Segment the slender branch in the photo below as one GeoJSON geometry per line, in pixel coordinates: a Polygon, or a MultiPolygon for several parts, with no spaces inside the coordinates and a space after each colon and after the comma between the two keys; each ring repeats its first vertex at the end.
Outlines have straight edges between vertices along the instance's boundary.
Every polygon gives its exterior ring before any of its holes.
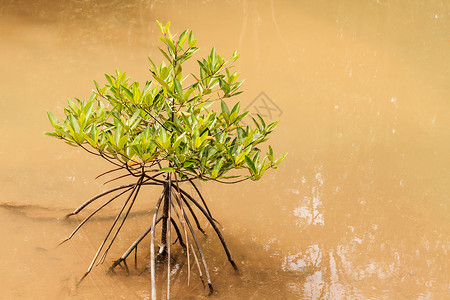
{"type": "Polygon", "coordinates": [[[233,181],[221,181],[216,179],[208,178],[215,181],[216,181],[220,183],[227,184],[233,184],[245,181],[249,179],[250,178],[244,178],[239,180],[233,181]]]}
{"type": "Polygon", "coordinates": [[[66,214],[66,218],[70,217],[70,216],[78,214],[81,211],[87,206],[96,200],[108,194],[118,190],[127,188],[132,187],[133,187],[137,184],[134,183],[132,184],[124,185],[117,187],[111,189],[103,192],[94,196],[86,201],[80,206],[71,213],[67,215],[66,214]]]}
{"type": "MultiPolygon", "coordinates": [[[[168,201],[169,199],[168,208],[168,217],[167,222],[168,234],[167,251],[168,255],[167,266],[167,300],[170,300],[170,285],[171,277],[170,279],[171,273],[171,267],[170,263],[171,257],[171,218],[172,220],[171,213],[171,205],[170,207],[171,199],[171,193],[168,193],[168,201]]],[[[171,176],[169,173],[169,190],[171,187],[171,176]]]]}
{"type": "MultiPolygon", "coordinates": [[[[205,287],[205,285],[201,268],[199,264],[198,259],[192,244],[190,241],[189,236],[186,236],[187,242],[190,247],[194,257],[194,260],[198,269],[201,282],[202,282],[204,289],[205,287]]],[[[177,216],[181,223],[181,219],[176,209],[176,207],[172,202],[171,204],[177,216]]],[[[188,274],[190,274],[190,267],[188,264],[188,274]]]]}
{"type": "Polygon", "coordinates": [[[150,261],[151,259],[151,290],[152,300],[156,300],[156,284],[155,263],[155,232],[156,220],[160,205],[166,193],[167,193],[168,185],[166,184],[156,205],[153,217],[152,227],[151,234],[150,261]]]}
{"type": "Polygon", "coordinates": [[[202,201],[202,202],[206,209],[210,217],[213,218],[211,213],[202,195],[197,187],[193,181],[194,180],[189,180],[189,181],[196,191],[202,201]]]}
{"type": "MultiPolygon", "coordinates": [[[[187,246],[187,252],[188,272],[188,284],[189,286],[190,278],[190,259],[189,250],[190,240],[189,240],[186,226],[185,219],[185,212],[182,205],[182,204],[181,200],[179,203],[180,209],[180,213],[182,217],[182,218],[180,221],[183,227],[183,228],[185,235],[187,246]]],[[[175,174],[175,181],[177,189],[178,193],[179,191],[179,184],[176,172],[175,174]]]]}
{"type": "Polygon", "coordinates": [[[145,181],[151,180],[160,184],[161,185],[167,184],[166,183],[166,182],[162,180],[156,179],[157,177],[167,173],[165,173],[161,172],[153,176],[146,175],[148,174],[146,173],[144,174],[144,177],[148,179],[148,180],[145,181]]]}
{"type": "MultiPolygon", "coordinates": [[[[185,216],[185,220],[187,224],[196,245],[198,251],[200,255],[205,272],[206,277],[209,289],[209,293],[208,296],[213,294],[213,288],[209,272],[204,255],[202,251],[196,235],[190,222],[188,218],[186,217],[185,216]]],[[[182,200],[178,199],[178,204],[181,205],[181,201],[182,200]]]]}
{"type": "MultiPolygon", "coordinates": [[[[202,229],[197,217],[195,213],[192,208],[182,194],[181,193],[181,197],[188,208],[197,226],[197,227],[202,234],[206,235],[206,232],[202,229]]],[[[174,193],[176,192],[172,191],[173,194],[176,194],[174,193]]]]}
{"type": "Polygon", "coordinates": [[[120,193],[112,198],[94,211],[79,224],[72,232],[68,237],[58,244],[58,246],[59,246],[72,238],[79,229],[94,215],[103,208],[110,203],[115,199],[119,197],[125,193],[132,189],[131,187],[126,190],[120,193]]]}
{"type": "Polygon", "coordinates": [[[203,288],[205,288],[205,284],[202,271],[199,263],[198,258],[195,252],[195,250],[192,243],[190,243],[192,254],[193,252],[194,260],[195,261],[199,274],[199,276],[203,286],[203,288]]]}
{"type": "Polygon", "coordinates": [[[226,253],[228,259],[231,264],[236,272],[239,272],[238,268],[232,258],[225,241],[220,231],[214,221],[208,214],[205,210],[195,199],[182,189],[180,187],[180,192],[184,195],[200,209],[204,215],[208,220],[214,229],[221,242],[226,253]]]}
{"type": "Polygon", "coordinates": [[[161,233],[161,246],[159,250],[159,254],[167,254],[167,244],[168,246],[167,239],[167,229],[168,231],[167,224],[168,214],[169,208],[170,196],[171,184],[170,175],[169,172],[166,176],[166,178],[168,186],[168,192],[165,194],[163,206],[163,213],[162,218],[163,216],[163,221],[161,233]]]}
{"type": "Polygon", "coordinates": [[[98,156],[100,156],[100,154],[98,154],[89,150],[80,143],[77,143],[78,147],[79,146],[86,151],[91,154],[98,156]]]}
{"type": "MultiPolygon", "coordinates": [[[[112,271],[114,270],[116,266],[120,264],[121,262],[126,260],[126,259],[131,253],[135,248],[136,250],[138,245],[148,234],[152,230],[152,226],[149,226],[147,230],[143,232],[140,237],[133,242],[133,243],[121,257],[113,263],[109,270],[112,271]]],[[[162,217],[158,218],[155,224],[155,227],[162,219],[162,217]]]]}
{"type": "Polygon", "coordinates": [[[104,253],[100,259],[97,265],[104,262],[105,259],[108,253],[118,234],[121,229],[131,210],[139,193],[143,179],[143,175],[138,182],[137,185],[137,189],[136,189],[132,200],[120,224],[110,242],[104,253]]]}
{"type": "Polygon", "coordinates": [[[124,209],[134,193],[138,185],[136,184],[135,184],[130,194],[115,219],[107,234],[105,238],[99,247],[88,269],[84,275],[82,277],[78,283],[78,285],[82,282],[85,277],[89,274],[93,267],[102,249],[106,242],[114,227],[121,215],[124,209]]]}
{"type": "MultiPolygon", "coordinates": [[[[185,245],[180,231],[174,219],[172,217],[171,221],[177,234],[177,239],[179,240],[180,244],[183,249],[186,249],[186,245],[185,245]]],[[[175,240],[173,244],[177,243],[176,242],[176,240],[175,240]]]]}
{"type": "Polygon", "coordinates": [[[99,151],[99,155],[104,159],[110,163],[115,165],[119,167],[123,167],[123,166],[117,163],[112,160],[113,158],[108,157],[105,153],[99,151]]]}
{"type": "Polygon", "coordinates": [[[123,261],[124,265],[125,268],[128,274],[130,273],[129,270],[128,266],[127,265],[126,261],[123,261]]]}
{"type": "Polygon", "coordinates": [[[119,168],[112,169],[104,172],[95,177],[95,179],[101,178],[100,177],[105,175],[119,170],[123,170],[124,169],[123,167],[119,167],[119,168]]]}
{"type": "Polygon", "coordinates": [[[107,185],[106,184],[125,177],[131,176],[131,174],[124,174],[126,175],[122,175],[114,178],[103,183],[103,185],[107,185]]]}
{"type": "Polygon", "coordinates": [[[155,121],[167,131],[170,132],[172,132],[172,130],[167,129],[163,124],[146,109],[142,108],[142,110],[152,117],[155,121]]]}
{"type": "MultiPolygon", "coordinates": [[[[128,164],[125,164],[124,167],[129,173],[131,175],[135,177],[139,177],[142,175],[142,171],[140,174],[137,174],[132,171],[135,171],[131,168],[130,167],[128,164]]],[[[139,165],[142,169],[142,165],[139,164],[139,165]]]]}

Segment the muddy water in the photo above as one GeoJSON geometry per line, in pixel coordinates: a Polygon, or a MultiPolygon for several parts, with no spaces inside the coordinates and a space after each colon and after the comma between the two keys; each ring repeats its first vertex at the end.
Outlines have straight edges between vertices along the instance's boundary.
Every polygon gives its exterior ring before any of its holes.
{"type": "MultiPolygon", "coordinates": [[[[74,240],[60,247],[54,248],[82,218],[63,222],[63,216],[92,195],[105,189],[101,182],[92,179],[109,167],[84,153],[44,136],[43,132],[50,129],[44,110],[61,111],[68,97],[88,97],[94,79],[102,81],[103,73],[112,73],[117,68],[127,71],[134,79],[143,81],[148,77],[146,56],[160,57],[155,48],[157,29],[153,20],[171,20],[176,33],[187,27],[195,31],[203,54],[214,44],[220,53],[229,54],[236,48],[242,53],[239,67],[246,79],[242,103],[254,112],[258,111],[269,119],[282,119],[272,138],[272,144],[278,153],[288,151],[290,155],[278,171],[272,171],[259,182],[234,185],[201,184],[202,189],[216,218],[221,222],[224,234],[241,271],[240,277],[234,274],[213,234],[203,241],[216,290],[213,299],[443,299],[450,294],[449,248],[450,124],[450,4],[446,1],[252,1],[127,1],[12,1],[2,0],[0,4],[0,204],[0,279],[3,299],[62,298],[85,299],[111,298],[144,299],[149,297],[148,241],[138,251],[138,270],[128,275],[107,276],[107,268],[146,227],[150,221],[147,211],[157,191],[148,191],[124,229],[105,264],[95,269],[77,290],[74,285],[86,269],[110,223],[114,209],[105,213],[86,227],[74,240]]],[[[194,273],[189,287],[180,256],[180,276],[174,279],[173,298],[194,299],[203,293],[194,273]]]]}

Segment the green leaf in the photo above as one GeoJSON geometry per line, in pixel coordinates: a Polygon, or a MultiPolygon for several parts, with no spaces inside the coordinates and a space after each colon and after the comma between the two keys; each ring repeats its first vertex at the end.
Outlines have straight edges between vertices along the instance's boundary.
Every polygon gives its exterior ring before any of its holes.
{"type": "Polygon", "coordinates": [[[273,150],[271,146],[269,144],[269,149],[268,158],[270,162],[273,162],[273,150]]]}
{"type": "Polygon", "coordinates": [[[157,68],[153,61],[149,56],[148,59],[150,62],[152,66],[154,71],[158,70],[157,69],[157,68]]]}
{"type": "Polygon", "coordinates": [[[181,85],[178,79],[176,78],[174,78],[174,84],[176,93],[181,97],[183,96],[183,90],[181,85]]]}
{"type": "Polygon", "coordinates": [[[285,153],[279,157],[274,163],[275,166],[279,164],[287,155],[289,153],[285,153]]]}
{"type": "Polygon", "coordinates": [[[120,150],[124,148],[125,145],[128,140],[128,135],[125,135],[121,137],[117,145],[120,150]]]}
{"type": "Polygon", "coordinates": [[[256,174],[257,172],[254,164],[252,160],[246,155],[245,156],[245,160],[250,169],[250,170],[252,174],[256,174]]]}
{"type": "Polygon", "coordinates": [[[187,29],[183,31],[180,35],[177,43],[179,47],[180,46],[181,47],[184,43],[187,37],[187,35],[188,29],[187,29]]]}
{"type": "Polygon", "coordinates": [[[164,28],[164,32],[167,32],[169,30],[171,23],[172,22],[168,21],[164,28]]]}
{"type": "Polygon", "coordinates": [[[265,164],[264,163],[263,161],[259,168],[258,177],[261,178],[261,177],[270,166],[272,164],[269,162],[265,164]]]}
{"type": "Polygon", "coordinates": [[[94,104],[94,99],[93,99],[86,103],[86,104],[83,109],[84,114],[85,112],[86,119],[89,119],[91,116],[94,104]]]}
{"type": "Polygon", "coordinates": [[[183,97],[183,101],[187,101],[189,98],[189,97],[195,89],[195,87],[189,87],[187,91],[184,93],[183,97]]]}
{"type": "Polygon", "coordinates": [[[262,131],[262,130],[259,124],[255,119],[255,118],[252,117],[252,119],[258,130],[258,131],[262,131]]]}
{"type": "Polygon", "coordinates": [[[239,58],[240,54],[237,53],[237,49],[236,51],[235,49],[232,55],[232,59],[235,61],[239,58]]]}
{"type": "Polygon", "coordinates": [[[237,102],[233,108],[231,112],[232,113],[237,112],[235,113],[239,113],[240,107],[240,102],[237,102]]]}
{"type": "Polygon", "coordinates": [[[232,97],[233,97],[243,93],[243,91],[239,91],[239,92],[234,93],[229,96],[232,97]]]}
{"type": "Polygon", "coordinates": [[[194,39],[193,33],[191,30],[188,36],[188,43],[191,48],[190,43],[191,45],[191,43],[194,39]]]}
{"type": "Polygon", "coordinates": [[[127,121],[126,123],[130,128],[132,131],[138,123],[139,125],[139,121],[138,118],[140,115],[141,110],[137,109],[134,113],[132,117],[128,120],[127,121]]]}
{"type": "Polygon", "coordinates": [[[169,57],[169,56],[164,50],[159,47],[158,48],[164,56],[169,62],[173,60],[169,57]]]}
{"type": "Polygon", "coordinates": [[[176,170],[172,167],[165,167],[163,168],[162,168],[158,171],[161,172],[166,172],[168,173],[173,172],[176,170]]]}
{"type": "Polygon", "coordinates": [[[229,118],[229,123],[232,124],[235,122],[238,116],[237,112],[232,112],[229,118]]]}
{"type": "Polygon", "coordinates": [[[197,41],[198,40],[194,39],[189,42],[189,46],[190,48],[194,47],[197,42],[197,41]]]}
{"type": "Polygon", "coordinates": [[[201,138],[198,136],[195,138],[194,145],[197,150],[200,146],[201,146],[202,142],[201,138]]]}
{"type": "Polygon", "coordinates": [[[162,33],[164,33],[164,29],[162,23],[160,21],[156,20],[157,23],[162,33]]]}
{"type": "Polygon", "coordinates": [[[123,86],[122,87],[122,88],[124,91],[126,95],[130,101],[133,101],[133,94],[130,90],[123,86]]]}
{"type": "Polygon", "coordinates": [[[69,117],[69,124],[71,128],[72,128],[74,132],[80,132],[80,127],[77,120],[75,119],[74,115],[71,114],[69,117]]]}
{"type": "Polygon", "coordinates": [[[178,147],[183,140],[186,134],[184,131],[175,141],[176,142],[174,142],[172,147],[175,149],[178,148],[178,147]]]}
{"type": "Polygon", "coordinates": [[[168,82],[166,82],[161,78],[157,76],[155,75],[157,74],[153,74],[153,77],[164,87],[168,90],[170,89],[170,88],[167,83],[168,82]]]}
{"type": "Polygon", "coordinates": [[[221,105],[222,113],[226,114],[228,117],[230,114],[230,112],[228,107],[224,101],[222,99],[221,101],[221,105]]]}
{"type": "Polygon", "coordinates": [[[214,166],[211,173],[211,177],[214,179],[217,178],[218,174],[221,169],[222,165],[222,160],[220,159],[214,166]]]}
{"type": "Polygon", "coordinates": [[[243,152],[237,155],[235,160],[235,164],[238,165],[243,161],[244,161],[246,154],[247,153],[243,152]]]}
{"type": "Polygon", "coordinates": [[[172,54],[176,52],[176,49],[173,41],[172,38],[167,38],[166,40],[169,47],[169,53],[171,49],[172,53],[172,54]]]}
{"type": "Polygon", "coordinates": [[[55,137],[59,138],[60,136],[55,133],[51,132],[45,132],[44,134],[48,136],[55,137]]]}
{"type": "Polygon", "coordinates": [[[258,114],[257,115],[257,116],[261,122],[263,130],[266,126],[266,125],[262,117],[258,114]]]}
{"type": "Polygon", "coordinates": [[[47,114],[52,126],[55,127],[57,126],[58,122],[57,118],[49,111],[47,111],[47,114]]]}

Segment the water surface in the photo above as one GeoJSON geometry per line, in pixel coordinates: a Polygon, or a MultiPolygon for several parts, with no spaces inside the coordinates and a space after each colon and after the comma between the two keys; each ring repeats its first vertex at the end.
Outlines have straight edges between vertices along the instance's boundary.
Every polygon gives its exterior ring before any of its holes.
{"type": "MultiPolygon", "coordinates": [[[[235,275],[212,232],[203,241],[216,290],[212,299],[445,299],[450,293],[449,249],[450,123],[450,7],[447,1],[256,1],[122,1],[4,1],[0,3],[0,192],[0,240],[2,296],[9,299],[90,298],[147,299],[150,291],[149,274],[144,269],[149,260],[149,241],[140,246],[138,264],[140,271],[112,276],[106,274],[108,267],[149,224],[151,216],[147,214],[158,192],[150,190],[143,196],[104,265],[96,268],[77,290],[75,284],[85,271],[112,219],[113,209],[93,221],[70,243],[54,248],[83,218],[63,222],[62,217],[91,196],[107,188],[95,176],[109,168],[108,164],[42,134],[51,129],[44,110],[61,112],[67,98],[89,96],[93,80],[102,81],[103,73],[113,73],[116,68],[124,70],[135,80],[144,81],[149,78],[147,56],[163,59],[156,49],[158,30],[154,20],[172,21],[174,33],[191,27],[199,40],[200,54],[207,53],[213,45],[227,57],[236,48],[241,54],[239,66],[245,80],[242,106],[265,115],[270,120],[282,119],[270,142],[277,153],[288,151],[289,155],[277,171],[270,171],[260,182],[246,182],[238,185],[200,184],[215,217],[221,222],[224,234],[242,274],[235,275]]],[[[194,273],[189,287],[186,281],[186,268],[180,265],[180,275],[174,280],[173,299],[192,299],[205,294],[194,273]]],[[[162,296],[164,287],[161,283],[158,293],[162,296]]]]}

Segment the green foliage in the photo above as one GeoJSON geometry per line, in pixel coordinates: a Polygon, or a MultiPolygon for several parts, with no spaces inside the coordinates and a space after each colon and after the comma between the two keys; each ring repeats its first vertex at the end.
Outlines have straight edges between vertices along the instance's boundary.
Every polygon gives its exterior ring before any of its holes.
{"type": "Polygon", "coordinates": [[[150,59],[152,80],[148,81],[142,86],[137,82],[132,82],[125,72],[118,71],[113,75],[105,75],[107,83],[102,86],[94,81],[95,87],[91,97],[87,100],[68,101],[68,106],[64,109],[65,119],[61,122],[49,111],[48,116],[54,131],[46,134],[63,140],[70,145],[79,146],[91,153],[102,157],[113,163],[127,168],[138,165],[147,170],[162,172],[176,172],[180,178],[198,178],[204,180],[214,180],[234,178],[244,176],[257,181],[268,168],[275,168],[287,154],[275,159],[270,145],[268,154],[261,159],[261,151],[258,145],[267,140],[267,136],[273,131],[277,122],[266,124],[261,116],[253,117],[254,126],[244,125],[242,121],[249,112],[241,112],[239,102],[230,109],[224,101],[243,92],[239,90],[243,82],[237,80],[241,74],[233,70],[235,61],[240,57],[235,51],[230,59],[226,60],[213,48],[208,56],[198,61],[199,71],[197,75],[192,74],[184,75],[183,63],[192,57],[198,50],[192,30],[185,30],[177,37],[170,32],[170,22],[165,25],[158,23],[163,35],[159,38],[165,46],[159,49],[166,60],[157,65],[150,59]],[[248,169],[249,175],[243,175],[239,172],[233,176],[227,173],[234,169],[248,169]],[[220,101],[222,111],[218,112],[209,109],[215,101],[220,101]]]}

